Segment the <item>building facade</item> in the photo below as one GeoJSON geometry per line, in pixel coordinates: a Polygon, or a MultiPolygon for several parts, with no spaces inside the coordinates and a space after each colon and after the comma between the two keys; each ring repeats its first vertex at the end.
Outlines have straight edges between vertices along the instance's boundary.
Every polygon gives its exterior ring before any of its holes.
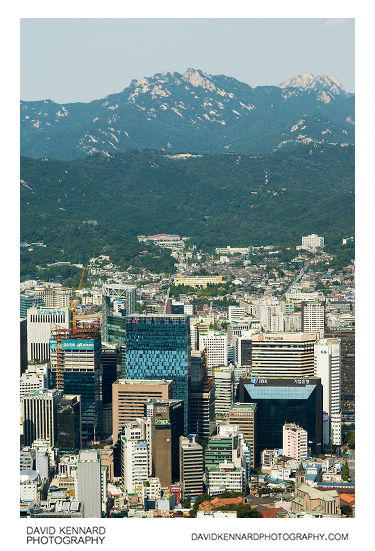
{"type": "Polygon", "coordinates": [[[260,333],[252,336],[251,354],[252,360],[251,367],[253,376],[260,377],[310,377],[314,376],[314,345],[317,339],[317,334],[297,333],[260,333]]]}
{"type": "Polygon", "coordinates": [[[307,431],[309,439],[308,444],[313,454],[319,454],[322,450],[322,434],[323,394],[321,381],[318,377],[302,378],[275,378],[267,377],[262,378],[253,377],[241,379],[239,391],[241,402],[256,403],[257,407],[256,440],[256,455],[255,464],[259,464],[262,449],[282,449],[282,429],[285,422],[297,424],[307,431]]]}
{"type": "Polygon", "coordinates": [[[100,455],[96,450],[80,450],[78,459],[76,479],[77,481],[77,499],[83,506],[83,518],[101,518],[102,514],[102,479],[100,455]]]}
{"type": "MultiPolygon", "coordinates": [[[[73,336],[72,334],[66,338],[61,339],[63,361],[62,374],[62,383],[64,394],[81,394],[82,434],[83,441],[95,440],[100,426],[101,396],[100,386],[102,374],[101,351],[101,341],[99,332],[89,333],[82,332],[82,334],[73,336]]],[[[57,387],[59,370],[58,363],[57,339],[53,337],[50,341],[50,361],[51,365],[49,385],[52,389],[57,387]]]]}
{"type": "Polygon", "coordinates": [[[32,308],[27,309],[27,353],[29,362],[36,361],[49,361],[50,357],[50,352],[49,343],[51,336],[52,330],[59,328],[70,329],[71,316],[68,308],[54,309],[47,307],[32,308]]]}
{"type": "Polygon", "coordinates": [[[341,343],[339,339],[335,338],[330,338],[326,339],[320,339],[315,345],[315,375],[321,379],[323,387],[323,410],[328,416],[328,422],[329,432],[323,441],[324,445],[330,442],[335,446],[341,446],[342,440],[341,435],[342,431],[341,410],[341,343]]]}
{"type": "Polygon", "coordinates": [[[188,437],[180,436],[180,480],[183,498],[189,497],[195,497],[203,493],[203,448],[195,440],[195,436],[188,437]]]}
{"type": "Polygon", "coordinates": [[[127,316],[126,331],[126,367],[127,377],[133,379],[173,379],[173,398],[184,401],[184,429],[186,434],[188,426],[188,386],[190,366],[190,329],[189,318],[184,315],[170,314],[172,315],[139,315],[127,316]]]}
{"type": "Polygon", "coordinates": [[[307,431],[300,427],[294,423],[287,423],[283,425],[283,455],[287,457],[297,459],[295,460],[300,460],[307,457],[308,453],[308,436],[307,431]]]}
{"type": "Polygon", "coordinates": [[[173,381],[169,380],[158,379],[154,380],[150,379],[143,380],[139,379],[119,379],[112,385],[113,393],[113,442],[115,443],[121,430],[123,429],[126,423],[133,421],[137,418],[144,416],[144,407],[148,400],[153,399],[167,399],[172,397],[173,381]]]}

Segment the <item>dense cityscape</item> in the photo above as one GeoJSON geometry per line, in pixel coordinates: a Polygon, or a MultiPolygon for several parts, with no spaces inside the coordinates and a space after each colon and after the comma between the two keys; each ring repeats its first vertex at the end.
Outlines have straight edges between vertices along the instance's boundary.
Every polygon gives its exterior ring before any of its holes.
{"type": "MultiPolygon", "coordinates": [[[[176,269],[173,274],[115,266],[108,254],[91,258],[87,264],[73,264],[80,277],[79,285],[68,286],[58,271],[74,262],[55,262],[56,276],[46,281],[33,272],[22,278],[20,301],[21,357],[20,378],[20,516],[28,518],[181,517],[192,518],[346,518],[355,516],[355,451],[354,362],[355,356],[354,237],[343,234],[335,250],[321,236],[310,233],[291,246],[226,246],[200,250],[188,236],[162,234],[137,236],[138,243],[170,254],[176,269]]],[[[20,247],[31,253],[45,244],[23,242],[20,247]]]]}

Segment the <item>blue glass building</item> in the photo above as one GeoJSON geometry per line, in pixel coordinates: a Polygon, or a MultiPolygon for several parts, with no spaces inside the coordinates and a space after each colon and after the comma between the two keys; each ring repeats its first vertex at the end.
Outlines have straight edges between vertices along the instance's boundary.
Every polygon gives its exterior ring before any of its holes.
{"type": "Polygon", "coordinates": [[[130,379],[173,379],[173,399],[184,400],[184,430],[186,435],[188,430],[188,380],[190,368],[190,330],[189,317],[185,315],[174,314],[166,315],[147,314],[126,316],[126,376],[130,379]]]}
{"type": "Polygon", "coordinates": [[[294,422],[305,429],[308,434],[308,440],[312,453],[317,454],[321,453],[322,439],[323,405],[321,378],[312,377],[308,378],[259,378],[254,377],[250,378],[241,378],[239,389],[240,402],[257,403],[255,423],[256,463],[259,464],[260,452],[265,449],[283,448],[282,431],[284,423],[294,422]]]}

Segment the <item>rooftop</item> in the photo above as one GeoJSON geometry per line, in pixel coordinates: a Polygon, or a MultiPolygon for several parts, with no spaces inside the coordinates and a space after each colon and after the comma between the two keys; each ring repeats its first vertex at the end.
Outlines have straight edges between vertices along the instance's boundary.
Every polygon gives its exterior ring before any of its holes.
{"type": "Polygon", "coordinates": [[[119,384],[138,385],[142,385],[146,386],[153,385],[168,385],[172,383],[173,382],[172,380],[158,379],[127,379],[121,378],[114,382],[116,383],[113,384],[119,384]]]}

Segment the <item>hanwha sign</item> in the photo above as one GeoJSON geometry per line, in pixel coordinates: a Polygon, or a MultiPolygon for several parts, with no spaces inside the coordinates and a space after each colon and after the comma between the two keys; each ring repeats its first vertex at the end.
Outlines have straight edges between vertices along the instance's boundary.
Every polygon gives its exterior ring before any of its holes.
{"type": "Polygon", "coordinates": [[[258,335],[257,339],[259,340],[257,341],[263,341],[265,340],[265,336],[263,334],[259,334],[261,335],[258,335]]]}

